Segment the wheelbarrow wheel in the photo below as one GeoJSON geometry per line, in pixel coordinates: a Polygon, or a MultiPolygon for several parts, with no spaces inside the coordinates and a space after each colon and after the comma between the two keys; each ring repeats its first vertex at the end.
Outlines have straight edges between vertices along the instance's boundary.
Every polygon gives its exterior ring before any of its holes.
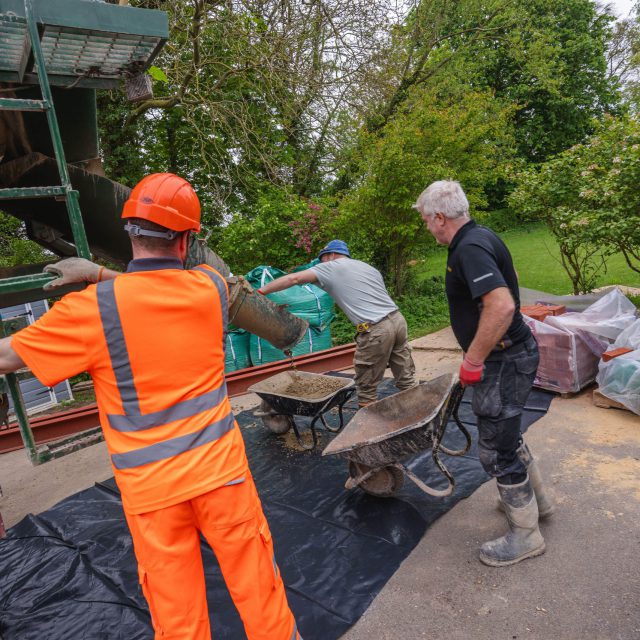
{"type": "MultiPolygon", "coordinates": [[[[402,488],[404,481],[404,475],[401,470],[393,466],[387,466],[378,470],[366,479],[358,484],[359,487],[371,495],[378,497],[390,497],[394,495],[402,488]]],[[[355,479],[362,476],[373,468],[360,463],[349,461],[349,473],[351,477],[355,479]]]]}
{"type": "Polygon", "coordinates": [[[279,435],[286,434],[291,428],[293,424],[293,417],[286,415],[267,415],[262,417],[263,424],[273,433],[279,435]]]}

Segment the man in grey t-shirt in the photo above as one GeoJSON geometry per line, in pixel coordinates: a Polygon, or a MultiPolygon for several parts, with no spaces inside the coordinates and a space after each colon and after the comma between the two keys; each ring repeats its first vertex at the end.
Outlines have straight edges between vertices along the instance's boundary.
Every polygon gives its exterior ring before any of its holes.
{"type": "Polygon", "coordinates": [[[319,253],[320,264],[306,270],[286,275],[271,282],[257,291],[264,295],[298,285],[313,283],[327,291],[356,327],[356,350],[354,358],[355,378],[360,406],[364,406],[377,399],[377,387],[388,365],[391,369],[397,386],[401,390],[416,386],[415,367],[409,347],[406,321],[389,295],[379,271],[362,261],[351,259],[347,244],[340,240],[332,240],[319,253]]]}

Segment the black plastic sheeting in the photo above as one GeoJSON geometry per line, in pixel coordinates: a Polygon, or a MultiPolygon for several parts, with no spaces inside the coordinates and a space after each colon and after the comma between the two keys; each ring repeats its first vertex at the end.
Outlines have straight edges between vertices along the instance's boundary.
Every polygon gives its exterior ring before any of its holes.
{"type": "MultiPolygon", "coordinates": [[[[239,414],[250,463],[275,540],[276,554],[287,589],[289,601],[305,640],[335,640],[357,621],[400,564],[420,540],[428,526],[460,500],[468,496],[488,478],[477,460],[475,420],[466,395],[459,415],[474,437],[474,444],[467,457],[443,459],[457,481],[455,495],[444,499],[428,497],[407,478],[397,498],[374,498],[359,490],[346,491],[347,461],[319,454],[334,435],[322,430],[319,451],[305,452],[291,448],[291,437],[273,436],[249,411],[239,414]]],[[[117,489],[113,479],[69,497],[39,516],[28,516],[9,531],[8,538],[0,542],[0,635],[5,640],[148,640],[153,637],[148,610],[138,584],[136,564],[117,489]]],[[[240,640],[246,636],[209,547],[203,544],[213,639],[240,640]]],[[[547,411],[553,394],[533,390],[524,413],[525,429],[547,411]]],[[[444,485],[427,451],[413,459],[409,467],[428,484],[444,485]]],[[[465,441],[452,422],[444,442],[449,448],[460,448],[465,441]]],[[[397,391],[391,381],[385,380],[380,389],[382,397],[397,391]]],[[[351,418],[356,407],[349,403],[345,415],[351,418]]],[[[330,422],[337,424],[337,416],[329,415],[330,422]]],[[[301,427],[309,420],[296,418],[301,427]]]]}

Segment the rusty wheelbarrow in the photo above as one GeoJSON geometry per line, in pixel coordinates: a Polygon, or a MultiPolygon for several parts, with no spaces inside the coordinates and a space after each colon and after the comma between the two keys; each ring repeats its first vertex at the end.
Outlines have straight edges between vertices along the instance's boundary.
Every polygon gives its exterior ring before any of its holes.
{"type": "Polygon", "coordinates": [[[344,425],[343,406],[355,392],[355,384],[353,379],[298,371],[285,371],[251,386],[247,391],[255,393],[263,400],[262,405],[253,415],[262,418],[264,424],[275,433],[282,434],[293,428],[298,444],[307,451],[317,447],[318,439],[315,427],[319,419],[327,430],[337,433],[344,425]],[[294,416],[307,416],[312,418],[310,428],[313,440],[311,446],[302,441],[294,416]],[[327,423],[324,414],[334,407],[338,407],[339,419],[339,426],[334,428],[327,423]]]}
{"type": "Polygon", "coordinates": [[[323,455],[336,455],[349,460],[349,477],[346,488],[358,487],[375,496],[388,497],[398,492],[402,486],[405,474],[422,490],[431,496],[446,497],[453,492],[455,485],[454,478],[439,458],[440,451],[452,456],[462,456],[470,449],[471,436],[459,419],[457,413],[464,392],[455,375],[447,374],[371,404],[359,410],[347,426],[323,451],[323,455]],[[446,489],[437,489],[429,486],[408,469],[401,461],[429,448],[435,463],[448,481],[446,489]],[[441,443],[451,416],[466,439],[466,446],[459,450],[450,450],[441,443]]]}

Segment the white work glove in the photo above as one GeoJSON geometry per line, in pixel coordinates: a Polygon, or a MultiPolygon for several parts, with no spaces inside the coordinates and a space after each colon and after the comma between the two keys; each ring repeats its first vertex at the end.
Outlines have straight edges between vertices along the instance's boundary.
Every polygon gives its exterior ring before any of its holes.
{"type": "Polygon", "coordinates": [[[98,283],[101,268],[100,266],[84,258],[73,257],[62,260],[56,263],[45,266],[43,271],[59,277],[47,283],[43,286],[43,290],[49,291],[65,285],[84,282],[93,283],[98,283]]]}

